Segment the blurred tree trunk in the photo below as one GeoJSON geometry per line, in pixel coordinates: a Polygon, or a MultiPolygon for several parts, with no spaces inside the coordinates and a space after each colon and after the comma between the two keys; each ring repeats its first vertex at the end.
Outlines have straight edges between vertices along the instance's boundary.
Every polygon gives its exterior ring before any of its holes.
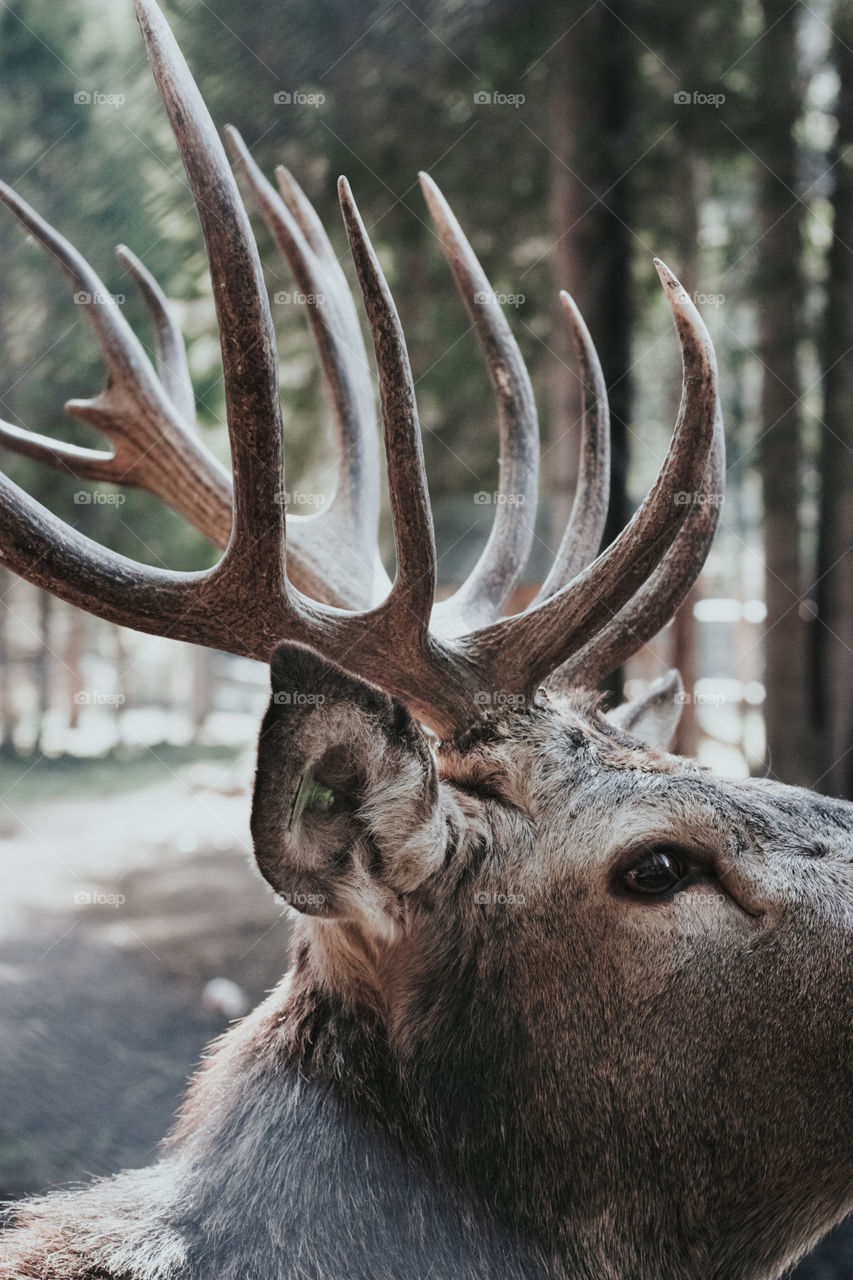
{"type": "Polygon", "coordinates": [[[16,722],[12,692],[12,652],[9,640],[9,617],[8,600],[14,579],[10,571],[0,566],[0,755],[6,756],[15,754],[14,733],[16,722]]]}
{"type": "Polygon", "coordinates": [[[122,740],[121,727],[123,715],[127,700],[126,688],[127,652],[124,629],[118,625],[111,625],[113,655],[114,687],[111,692],[113,713],[116,726],[116,737],[119,744],[122,740]]]}
{"type": "Polygon", "coordinates": [[[765,32],[757,47],[759,86],[758,99],[762,104],[758,193],[761,237],[758,244],[758,274],[760,353],[763,364],[759,457],[763,488],[766,621],[764,637],[768,761],[774,775],[785,782],[808,784],[814,780],[809,716],[806,619],[801,614],[802,567],[799,518],[801,456],[799,399],[801,393],[797,359],[803,288],[801,265],[801,231],[803,208],[794,194],[797,184],[797,151],[793,133],[801,105],[796,56],[797,7],[784,0],[762,0],[765,32]]]}
{"type": "Polygon", "coordinates": [[[45,718],[51,706],[52,679],[54,654],[51,645],[51,623],[53,611],[53,598],[48,592],[37,589],[37,597],[39,646],[34,659],[33,670],[36,698],[36,734],[34,748],[35,752],[42,752],[45,718]]]}
{"type": "MultiPolygon", "coordinates": [[[[638,42],[630,32],[631,4],[624,0],[588,10],[579,29],[583,36],[565,41],[565,52],[556,64],[552,98],[553,169],[551,211],[554,241],[553,266],[556,288],[567,288],[575,297],[597,347],[609,393],[612,439],[611,499],[604,541],[609,541],[622,529],[629,515],[626,484],[628,462],[627,427],[631,409],[630,350],[633,317],[631,267],[632,188],[627,174],[634,160],[631,145],[636,104],[638,42]]],[[[567,493],[558,491],[576,471],[577,433],[571,429],[580,413],[575,365],[564,323],[560,317],[554,334],[555,350],[562,362],[552,383],[548,472],[556,476],[554,548],[558,545],[569,504],[567,493]]],[[[555,9],[555,40],[566,32],[566,8],[555,9]]],[[[619,676],[609,684],[617,696],[622,692],[619,676]]]]}
{"type": "Polygon", "coordinates": [[[72,606],[68,606],[66,611],[67,623],[65,642],[65,653],[66,685],[68,704],[68,714],[69,728],[75,729],[79,726],[80,710],[79,694],[83,691],[83,676],[82,665],[85,641],[87,616],[83,611],[72,606]]]}
{"type": "MultiPolygon", "coordinates": [[[[15,281],[12,269],[14,258],[14,230],[9,219],[4,219],[0,234],[0,268],[7,293],[7,304],[0,309],[0,363],[7,383],[0,398],[0,417],[13,421],[14,392],[17,381],[14,375],[15,366],[9,334],[16,321],[14,314],[16,309],[13,303],[15,281]]],[[[17,726],[12,689],[12,646],[10,642],[10,593],[13,589],[14,575],[6,568],[0,566],[0,692],[0,754],[13,755],[16,749],[14,735],[17,726]]]]}
{"type": "Polygon", "coordinates": [[[579,382],[571,340],[558,297],[560,288],[576,292],[582,271],[576,260],[577,247],[576,224],[580,214],[580,185],[566,166],[574,155],[574,128],[580,112],[573,75],[567,73],[572,59],[559,62],[550,99],[552,152],[550,198],[550,222],[554,243],[553,260],[554,294],[550,346],[556,357],[549,366],[549,430],[545,453],[550,521],[549,536],[551,549],[556,552],[569,516],[577,478],[580,418],[582,407],[579,382]]]}
{"type": "Polygon", "coordinates": [[[853,799],[853,353],[853,258],[849,247],[853,238],[853,13],[848,0],[836,0],[833,17],[833,52],[840,78],[837,118],[838,128],[834,144],[833,240],[830,246],[825,335],[822,354],[824,373],[824,428],[822,442],[822,498],[819,557],[818,616],[814,631],[817,653],[816,674],[821,683],[817,704],[821,742],[821,789],[853,799]]]}
{"type": "Polygon", "coordinates": [[[209,715],[213,707],[215,687],[215,673],[218,655],[212,649],[201,647],[193,647],[190,652],[191,672],[191,699],[190,712],[193,742],[199,742],[209,715]]]}

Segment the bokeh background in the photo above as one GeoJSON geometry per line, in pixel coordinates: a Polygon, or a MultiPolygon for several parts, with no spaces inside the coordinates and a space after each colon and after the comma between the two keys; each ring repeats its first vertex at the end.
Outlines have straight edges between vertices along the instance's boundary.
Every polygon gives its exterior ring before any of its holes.
{"type": "MultiPolygon", "coordinates": [[[[518,605],[535,593],[561,535],[574,489],[579,409],[575,366],[555,302],[560,287],[575,294],[599,349],[610,394],[614,447],[610,534],[619,529],[648,488],[665,450],[681,392],[678,347],[651,260],[663,256],[696,299],[717,346],[727,431],[728,489],[719,536],[699,584],[673,623],[613,681],[613,696],[634,692],[673,663],[682,669],[688,696],[677,746],[731,777],[760,772],[853,799],[853,7],[848,1],[726,0],[677,8],[658,0],[352,0],[194,0],[165,6],[217,123],[236,123],[265,171],[284,161],[311,196],[353,280],[334,192],[337,174],[348,174],[399,305],[415,374],[437,529],[441,590],[452,590],[476,559],[493,515],[498,463],[494,410],[478,348],[430,228],[415,176],[427,169],[452,203],[505,307],[536,387],[544,450],[536,543],[518,605]]],[[[0,571],[0,1195],[9,1197],[149,1160],[204,1044],[275,982],[285,962],[287,923],[249,865],[247,819],[254,731],[265,699],[265,672],[255,664],[128,632],[86,616],[0,571]]],[[[126,242],[156,275],[182,320],[204,441],[227,463],[220,363],[204,248],[176,152],[150,77],[128,0],[11,0],[0,10],[0,173],[89,258],[149,350],[154,340],[142,302],[112,249],[126,242]]],[[[104,442],[63,412],[64,400],[97,391],[104,371],[82,310],[45,252],[0,210],[0,419],[85,446],[104,442]]],[[[214,549],[152,496],[82,482],[2,450],[3,469],[72,525],[142,562],[182,569],[212,564],[214,549]]],[[[321,510],[335,489],[329,420],[301,297],[259,224],[279,347],[291,510],[321,510]]],[[[796,1273],[813,1280],[853,1274],[851,1234],[842,1230],[796,1273]]]]}

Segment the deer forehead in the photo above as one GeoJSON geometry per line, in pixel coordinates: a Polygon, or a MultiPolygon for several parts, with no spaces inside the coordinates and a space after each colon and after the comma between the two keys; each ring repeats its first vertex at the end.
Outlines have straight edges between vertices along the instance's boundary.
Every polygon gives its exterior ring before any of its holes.
{"type": "MultiPolygon", "coordinates": [[[[734,780],[717,778],[696,763],[645,746],[607,723],[586,695],[557,705],[507,715],[465,752],[439,753],[439,765],[444,781],[485,789],[518,809],[526,827],[532,823],[532,846],[541,857],[550,853],[558,866],[608,863],[627,847],[658,841],[723,856],[744,858],[776,853],[847,862],[853,851],[853,805],[764,779],[734,780]]],[[[496,846],[510,841],[521,824],[493,805],[490,815],[496,846]]]]}
{"type": "Polygon", "coordinates": [[[442,746],[437,757],[442,779],[484,794],[489,792],[523,810],[529,817],[546,822],[575,814],[580,796],[594,800],[597,809],[624,803],[648,790],[650,779],[657,779],[665,791],[667,779],[688,773],[701,780],[706,772],[694,763],[649,747],[609,724],[597,710],[597,698],[579,692],[574,698],[550,702],[541,707],[509,713],[476,730],[476,740],[465,739],[460,746],[442,746]]]}

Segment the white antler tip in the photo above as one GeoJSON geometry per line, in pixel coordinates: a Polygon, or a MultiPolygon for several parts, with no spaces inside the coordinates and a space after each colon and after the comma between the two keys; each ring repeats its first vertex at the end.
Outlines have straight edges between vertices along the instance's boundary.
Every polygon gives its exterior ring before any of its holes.
{"type": "Polygon", "coordinates": [[[655,258],[654,261],[655,268],[664,287],[674,291],[683,291],[679,281],[675,275],[661,259],[655,258]]]}
{"type": "Polygon", "coordinates": [[[580,311],[572,295],[566,290],[559,290],[559,297],[564,308],[573,319],[580,319],[581,315],[580,311]]]}
{"type": "Polygon", "coordinates": [[[439,232],[445,231],[453,225],[459,234],[458,225],[439,187],[427,172],[421,170],[419,177],[421,188],[431,216],[439,232]]]}

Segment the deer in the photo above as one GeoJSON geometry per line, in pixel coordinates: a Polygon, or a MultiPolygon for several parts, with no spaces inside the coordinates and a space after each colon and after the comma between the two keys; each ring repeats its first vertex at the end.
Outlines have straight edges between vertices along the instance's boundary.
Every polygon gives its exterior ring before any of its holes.
{"type": "Polygon", "coordinates": [[[66,407],[112,440],[112,451],[74,447],[5,422],[4,445],[84,478],[135,485],[162,498],[223,550],[213,569],[189,574],[140,565],[83,537],[0,474],[0,558],[13,572],[103,619],[269,663],[272,689],[259,740],[250,827],[258,870],[295,915],[288,972],[268,997],[210,1048],[155,1164],[14,1205],[0,1242],[1,1280],[766,1280],[780,1275],[853,1207],[853,1006],[853,807],[764,777],[729,781],[669,751],[682,701],[676,672],[607,713],[595,688],[669,621],[699,575],[718,522],[726,468],[714,347],[693,302],[663,263],[657,266],[680,342],[684,377],[678,419],[658,478],[626,527],[600,554],[609,490],[607,390],[592,340],[570,296],[561,295],[583,393],[578,486],[564,535],[540,591],[523,612],[506,613],[533,540],[540,446],[531,383],[507,321],[462,229],[431,177],[421,179],[436,236],[489,366],[500,436],[500,493],[489,537],[469,576],[452,595],[437,601],[435,543],[411,366],[394,302],[346,180],[339,182],[340,203],[374,347],[397,562],[392,582],[377,551],[379,468],[370,367],[347,279],[313,208],[287,170],[271,185],[233,129],[226,134],[233,161],[303,292],[324,300],[308,312],[332,409],[339,471],[335,499],[319,514],[289,517],[283,497],[282,429],[273,328],[259,255],[230,160],[156,0],[133,0],[152,68],[185,167],[208,252],[217,311],[233,475],[227,474],[194,430],[192,391],[180,332],[161,288],[128,248],[118,252],[151,311],[154,363],[86,260],[7,186],[1,198],[79,290],[108,300],[85,308],[109,369],[106,390],[66,407]]]}

